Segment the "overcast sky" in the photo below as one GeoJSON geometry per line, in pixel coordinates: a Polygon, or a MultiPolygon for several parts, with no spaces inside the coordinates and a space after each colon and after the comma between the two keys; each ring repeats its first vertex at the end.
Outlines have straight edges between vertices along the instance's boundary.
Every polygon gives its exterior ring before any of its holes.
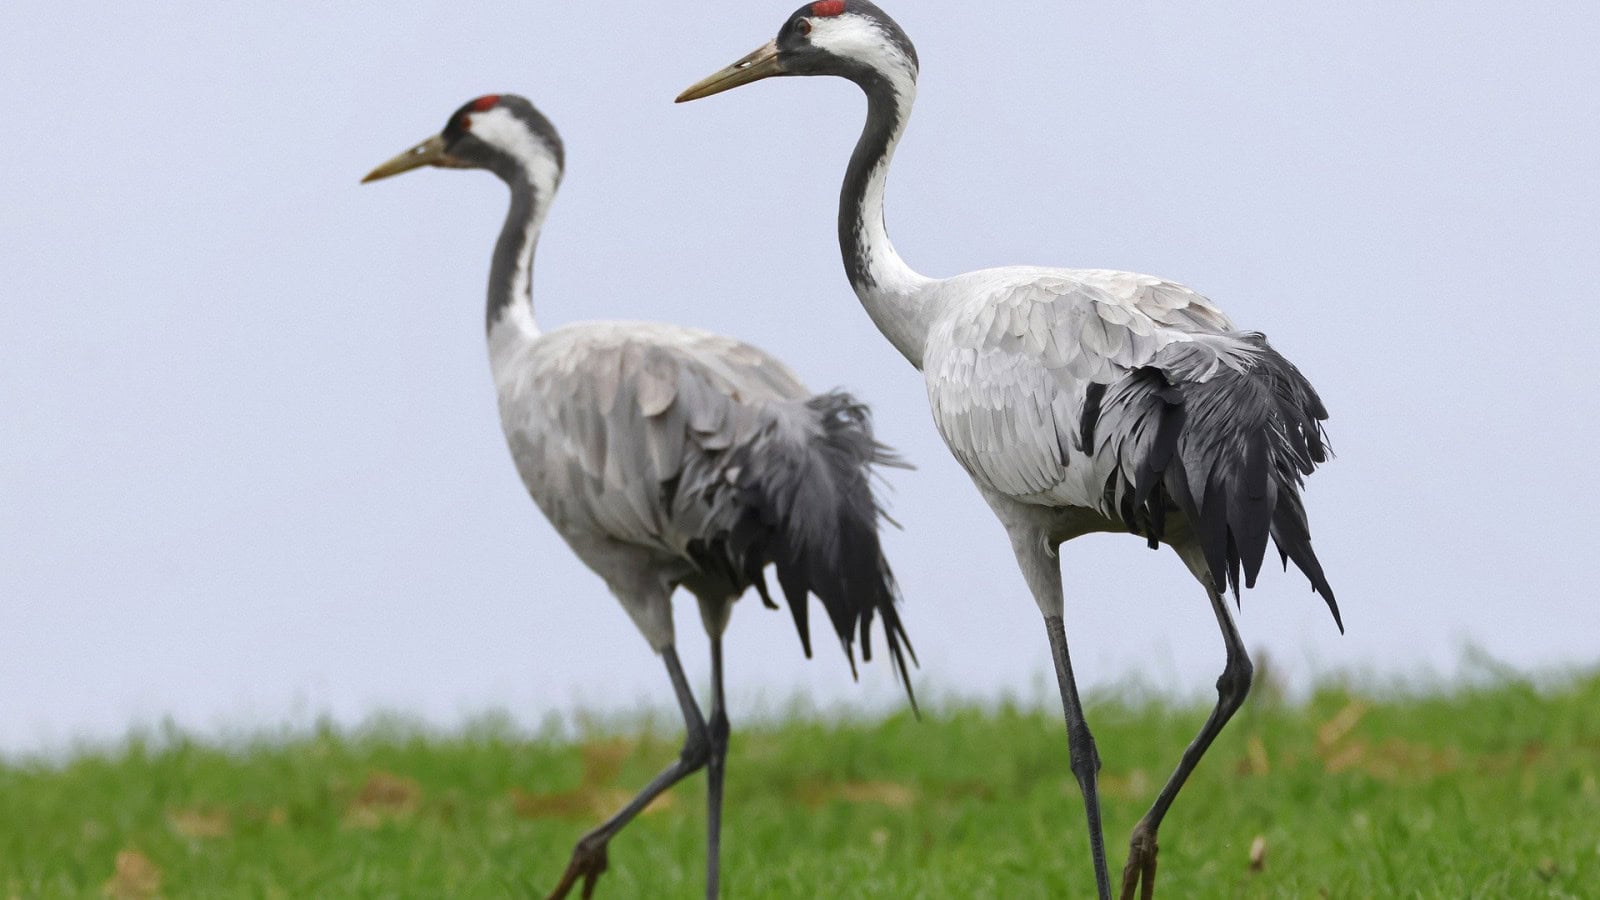
{"type": "MultiPolygon", "coordinates": [[[[206,732],[399,710],[445,726],[494,708],[533,724],[553,711],[670,705],[661,668],[598,579],[578,563],[526,498],[503,447],[482,341],[482,289],[506,194],[488,174],[432,171],[358,187],[368,168],[438,130],[457,105],[487,91],[525,93],[553,119],[568,144],[568,176],[539,252],[535,304],[545,327],[585,318],[647,318],[701,326],[743,337],[787,360],[815,390],[845,386],[873,404],[880,435],[920,467],[890,476],[900,531],[887,537],[928,694],[1033,694],[1049,671],[1047,640],[1001,531],[932,428],[920,379],[872,328],[844,279],[834,235],[836,191],[865,106],[845,81],[786,78],[678,108],[676,91],[772,37],[792,4],[374,3],[98,4],[88,8],[21,0],[0,9],[0,622],[0,751],[52,747],[167,717],[206,732]]],[[[1244,636],[1298,681],[1346,668],[1397,677],[1456,672],[1467,643],[1524,668],[1594,663],[1600,653],[1596,583],[1595,266],[1600,237],[1600,15],[1591,3],[891,3],[923,61],[920,102],[889,187],[889,223],[904,256],[931,276],[1016,263],[1136,269],[1187,283],[1215,299],[1243,327],[1265,331],[1322,391],[1338,458],[1309,481],[1312,531],[1350,629],[1342,638],[1300,575],[1269,571],[1243,601],[1244,636]]],[[[1063,548],[1068,633],[1081,682],[1097,687],[1137,678],[1175,691],[1207,692],[1224,658],[1206,602],[1175,557],[1127,536],[1096,536],[1063,548]]],[[[805,663],[788,618],[748,600],[736,611],[727,646],[736,717],[797,693],[821,704],[894,702],[891,673],[875,662],[855,685],[834,646],[805,663]]],[[[704,685],[706,648],[691,604],[680,604],[679,637],[692,678],[704,685]]]]}

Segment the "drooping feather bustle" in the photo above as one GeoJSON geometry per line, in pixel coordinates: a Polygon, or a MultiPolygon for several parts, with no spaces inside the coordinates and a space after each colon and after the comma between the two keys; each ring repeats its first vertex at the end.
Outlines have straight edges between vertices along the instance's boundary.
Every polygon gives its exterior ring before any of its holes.
{"type": "Polygon", "coordinates": [[[1114,386],[1103,405],[1117,414],[1123,433],[1104,436],[1106,444],[1114,444],[1121,462],[1105,485],[1106,503],[1130,529],[1147,537],[1153,546],[1165,536],[1167,509],[1177,509],[1202,550],[1213,585],[1238,595],[1241,587],[1253,587],[1271,539],[1286,563],[1292,560],[1327,604],[1342,632],[1343,626],[1334,594],[1311,546],[1309,528],[1299,494],[1304,478],[1330,455],[1323,426],[1328,413],[1307,379],[1258,334],[1243,336],[1255,350],[1241,367],[1223,366],[1205,380],[1187,380],[1164,367],[1161,356],[1114,386]]]}

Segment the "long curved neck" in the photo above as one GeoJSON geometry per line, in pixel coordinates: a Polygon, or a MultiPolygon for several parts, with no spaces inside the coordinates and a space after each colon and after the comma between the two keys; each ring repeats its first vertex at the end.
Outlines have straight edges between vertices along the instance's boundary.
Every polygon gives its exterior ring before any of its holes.
{"type": "Polygon", "coordinates": [[[867,121],[848,166],[841,193],[838,228],[840,245],[847,273],[862,304],[879,329],[912,364],[920,368],[929,325],[923,294],[932,281],[911,269],[897,253],[887,233],[884,214],[884,197],[888,170],[895,150],[905,129],[915,96],[915,79],[909,72],[892,78],[875,72],[856,80],[868,97],[867,121]]]}
{"type": "Polygon", "coordinates": [[[554,182],[539,184],[532,178],[520,174],[506,179],[511,189],[511,205],[494,251],[487,293],[486,328],[491,336],[504,327],[524,337],[536,337],[539,333],[532,306],[532,273],[535,248],[555,190],[554,182]]]}

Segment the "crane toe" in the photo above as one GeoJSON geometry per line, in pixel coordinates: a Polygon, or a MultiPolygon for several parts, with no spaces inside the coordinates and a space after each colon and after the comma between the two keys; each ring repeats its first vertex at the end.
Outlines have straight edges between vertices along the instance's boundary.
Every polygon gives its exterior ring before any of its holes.
{"type": "Polygon", "coordinates": [[[603,841],[594,843],[584,838],[575,846],[572,857],[560,881],[550,894],[547,900],[564,900],[581,878],[583,885],[581,896],[584,900],[592,898],[595,886],[599,878],[608,868],[607,843],[603,841]]]}
{"type": "Polygon", "coordinates": [[[1134,830],[1129,843],[1129,855],[1123,874],[1121,900],[1133,900],[1136,889],[1140,889],[1140,900],[1152,900],[1155,880],[1158,848],[1154,833],[1146,829],[1142,821],[1134,830]]]}

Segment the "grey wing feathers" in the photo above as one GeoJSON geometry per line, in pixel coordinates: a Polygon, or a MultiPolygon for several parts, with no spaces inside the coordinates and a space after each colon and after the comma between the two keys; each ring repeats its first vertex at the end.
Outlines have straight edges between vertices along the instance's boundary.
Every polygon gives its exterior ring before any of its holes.
{"type": "Polygon", "coordinates": [[[1004,269],[951,280],[957,299],[971,298],[931,332],[925,370],[933,412],[941,433],[963,466],[986,487],[1022,502],[1092,508],[1157,542],[1164,535],[1169,510],[1189,519],[1219,589],[1254,583],[1269,537],[1300,568],[1339,619],[1334,597],[1312,549],[1299,492],[1304,476],[1326,458],[1323,405],[1305,378],[1258,335],[1238,332],[1210,301],[1188,288],[1145,275],[1101,270],[1004,269]]]}
{"type": "Polygon", "coordinates": [[[970,315],[951,317],[932,339],[939,347],[926,371],[935,419],[954,454],[982,482],[1003,495],[1020,498],[1044,495],[1065,482],[1071,446],[1084,450],[1083,408],[1091,385],[1112,385],[1165,351],[1182,357],[1196,378],[1208,378],[1221,368],[1242,366],[1248,349],[1231,334],[1231,324],[1208,300],[1187,288],[1147,276],[1100,270],[997,270],[970,315]]]}
{"type": "Polygon", "coordinates": [[[595,326],[552,335],[536,370],[545,423],[530,423],[530,442],[548,443],[527,480],[536,496],[566,532],[583,531],[656,550],[685,562],[683,582],[712,582],[736,594],[754,585],[766,596],[763,568],[774,563],[808,656],[807,602],[812,592],[822,601],[854,667],[853,640],[859,634],[867,660],[872,619],[882,617],[895,669],[910,692],[905,656],[916,662],[896,608],[898,592],[877,538],[882,512],[868,482],[873,466],[899,464],[873,437],[864,407],[845,394],[811,396],[785,366],[756,348],[720,336],[666,326],[595,326]]]}
{"type": "Polygon", "coordinates": [[[760,424],[755,412],[762,403],[807,397],[804,387],[779,362],[746,345],[713,335],[668,326],[600,324],[567,328],[542,338],[531,365],[517,374],[531,382],[501,385],[502,412],[518,464],[533,494],[562,531],[582,531],[680,556],[689,537],[674,516],[669,488],[682,478],[691,447],[714,453],[749,439],[760,424]]]}

